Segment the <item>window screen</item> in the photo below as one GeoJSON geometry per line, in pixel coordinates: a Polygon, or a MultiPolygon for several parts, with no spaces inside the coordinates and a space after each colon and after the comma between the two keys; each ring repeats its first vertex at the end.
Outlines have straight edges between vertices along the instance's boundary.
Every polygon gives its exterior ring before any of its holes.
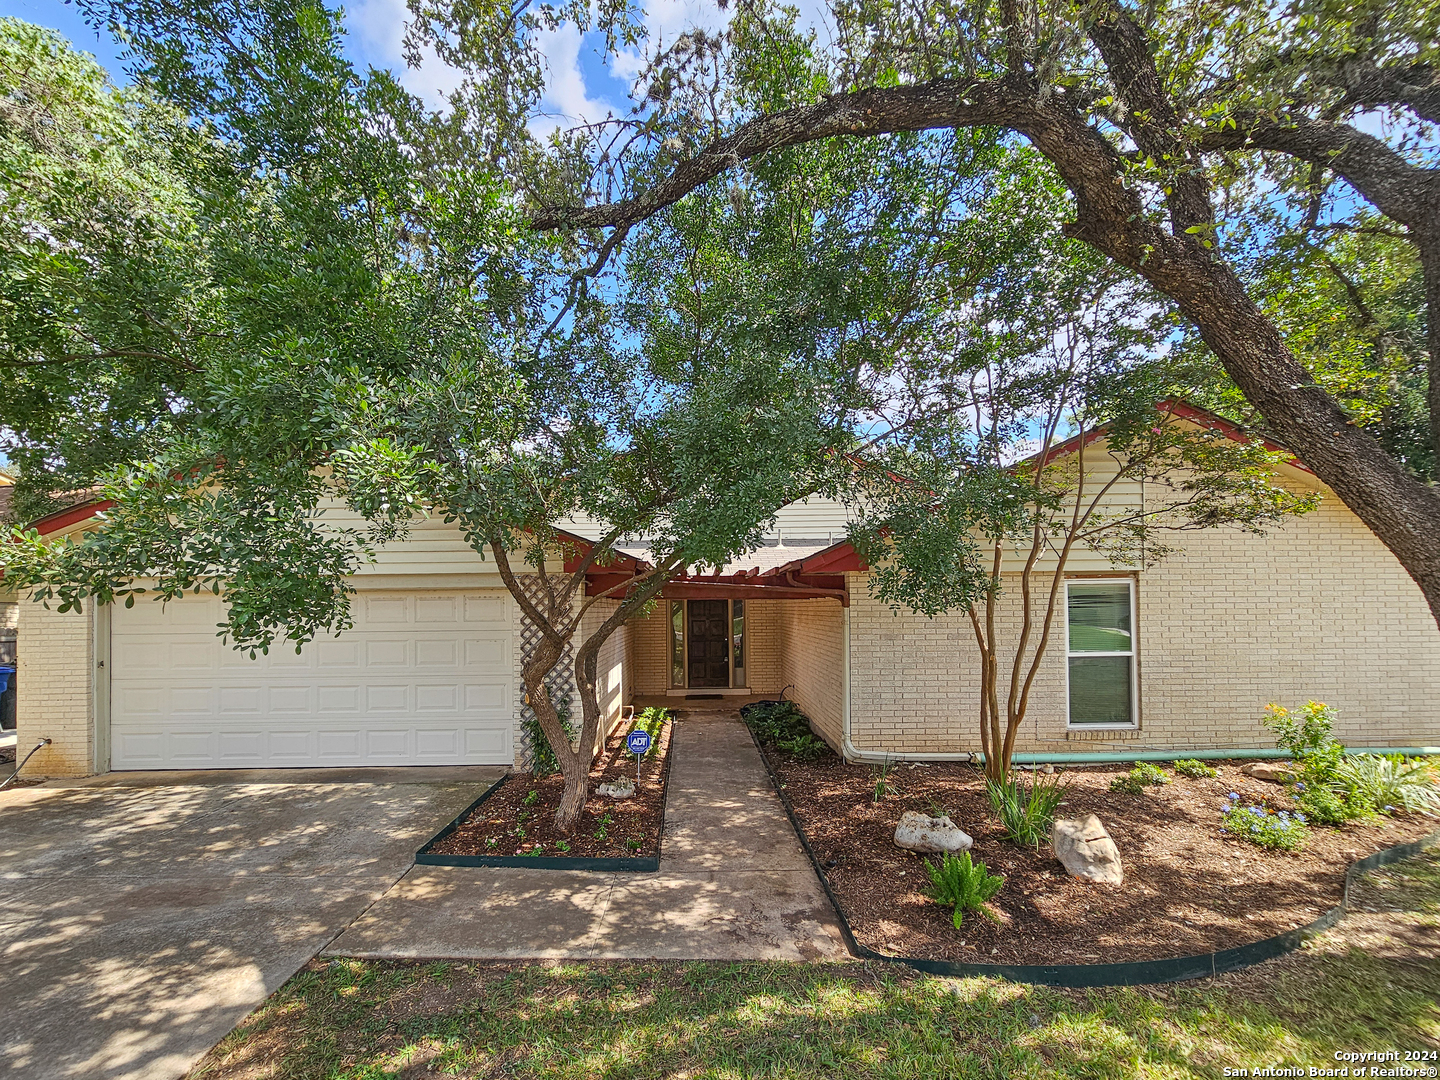
{"type": "Polygon", "coordinates": [[[1081,582],[1067,582],[1069,693],[1069,721],[1071,725],[1102,724],[1130,725],[1134,723],[1134,639],[1132,623],[1131,581],[1081,582]]]}

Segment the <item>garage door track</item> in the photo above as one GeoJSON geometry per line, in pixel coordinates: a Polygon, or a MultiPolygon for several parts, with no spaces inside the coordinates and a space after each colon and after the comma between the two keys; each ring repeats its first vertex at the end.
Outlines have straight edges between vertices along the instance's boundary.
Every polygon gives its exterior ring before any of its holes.
{"type": "Polygon", "coordinates": [[[354,782],[300,782],[295,772],[262,782],[201,782],[202,776],[148,786],[142,777],[95,786],[23,788],[0,795],[0,1075],[30,1078],[164,1078],[180,1076],[243,1017],[383,894],[410,866],[417,847],[483,791],[502,769],[445,770],[443,781],[420,782],[425,770],[354,782]]]}

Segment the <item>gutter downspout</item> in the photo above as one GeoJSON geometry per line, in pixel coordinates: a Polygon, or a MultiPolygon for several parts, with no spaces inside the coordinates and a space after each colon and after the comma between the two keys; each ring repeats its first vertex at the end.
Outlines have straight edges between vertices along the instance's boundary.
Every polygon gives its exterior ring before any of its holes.
{"type": "MultiPolygon", "coordinates": [[[[1268,759],[1289,758],[1290,752],[1275,748],[1231,748],[1200,750],[1157,750],[1041,753],[1014,753],[1012,763],[1023,765],[1053,763],[1059,764],[1122,763],[1145,761],[1173,761],[1177,759],[1224,760],[1235,759],[1268,759]]],[[[896,761],[983,762],[983,754],[978,752],[940,752],[888,754],[859,750],[852,741],[852,720],[850,607],[843,607],[842,612],[842,724],[841,755],[849,763],[884,764],[896,761]]],[[[1440,746],[1414,747],[1347,747],[1346,752],[1353,754],[1403,754],[1407,756],[1440,755],[1440,746]]]]}

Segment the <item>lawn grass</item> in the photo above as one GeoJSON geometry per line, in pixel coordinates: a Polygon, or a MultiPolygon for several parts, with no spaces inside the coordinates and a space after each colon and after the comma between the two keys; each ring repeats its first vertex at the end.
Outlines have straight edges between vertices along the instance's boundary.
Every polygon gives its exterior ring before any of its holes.
{"type": "Polygon", "coordinates": [[[1054,1077],[1222,1077],[1226,1067],[1335,1066],[1335,1050],[1440,1049],[1440,855],[1433,854],[1374,873],[1353,899],[1360,912],[1300,953],[1219,979],[1161,987],[1069,992],[986,979],[940,979],[888,964],[807,965],[776,963],[414,963],[349,960],[316,961],[288,982],[200,1063],[191,1079],[288,1078],[355,1080],[420,1076],[605,1078],[1054,1077]]]}

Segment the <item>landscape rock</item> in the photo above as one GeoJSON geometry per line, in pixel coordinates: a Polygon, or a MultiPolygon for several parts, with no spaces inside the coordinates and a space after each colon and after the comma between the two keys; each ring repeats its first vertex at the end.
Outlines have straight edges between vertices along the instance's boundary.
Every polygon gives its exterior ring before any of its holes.
{"type": "Polygon", "coordinates": [[[1102,822],[1092,813],[1080,819],[1064,819],[1055,821],[1052,827],[1052,843],[1057,857],[1072,877],[1100,883],[1119,885],[1123,883],[1123,870],[1118,849],[1102,822]]]}
{"type": "Polygon", "coordinates": [[[1258,780],[1281,783],[1294,782],[1298,777],[1298,773],[1286,763],[1262,761],[1251,763],[1243,767],[1241,772],[1246,775],[1258,780]]]}
{"type": "Polygon", "coordinates": [[[614,781],[600,784],[597,790],[599,794],[618,800],[632,797],[635,792],[635,781],[628,777],[621,777],[614,781]]]}
{"type": "Polygon", "coordinates": [[[903,849],[924,853],[956,853],[967,850],[972,846],[973,839],[953,823],[948,816],[931,817],[915,811],[907,811],[902,816],[895,832],[894,843],[903,849]]]}

